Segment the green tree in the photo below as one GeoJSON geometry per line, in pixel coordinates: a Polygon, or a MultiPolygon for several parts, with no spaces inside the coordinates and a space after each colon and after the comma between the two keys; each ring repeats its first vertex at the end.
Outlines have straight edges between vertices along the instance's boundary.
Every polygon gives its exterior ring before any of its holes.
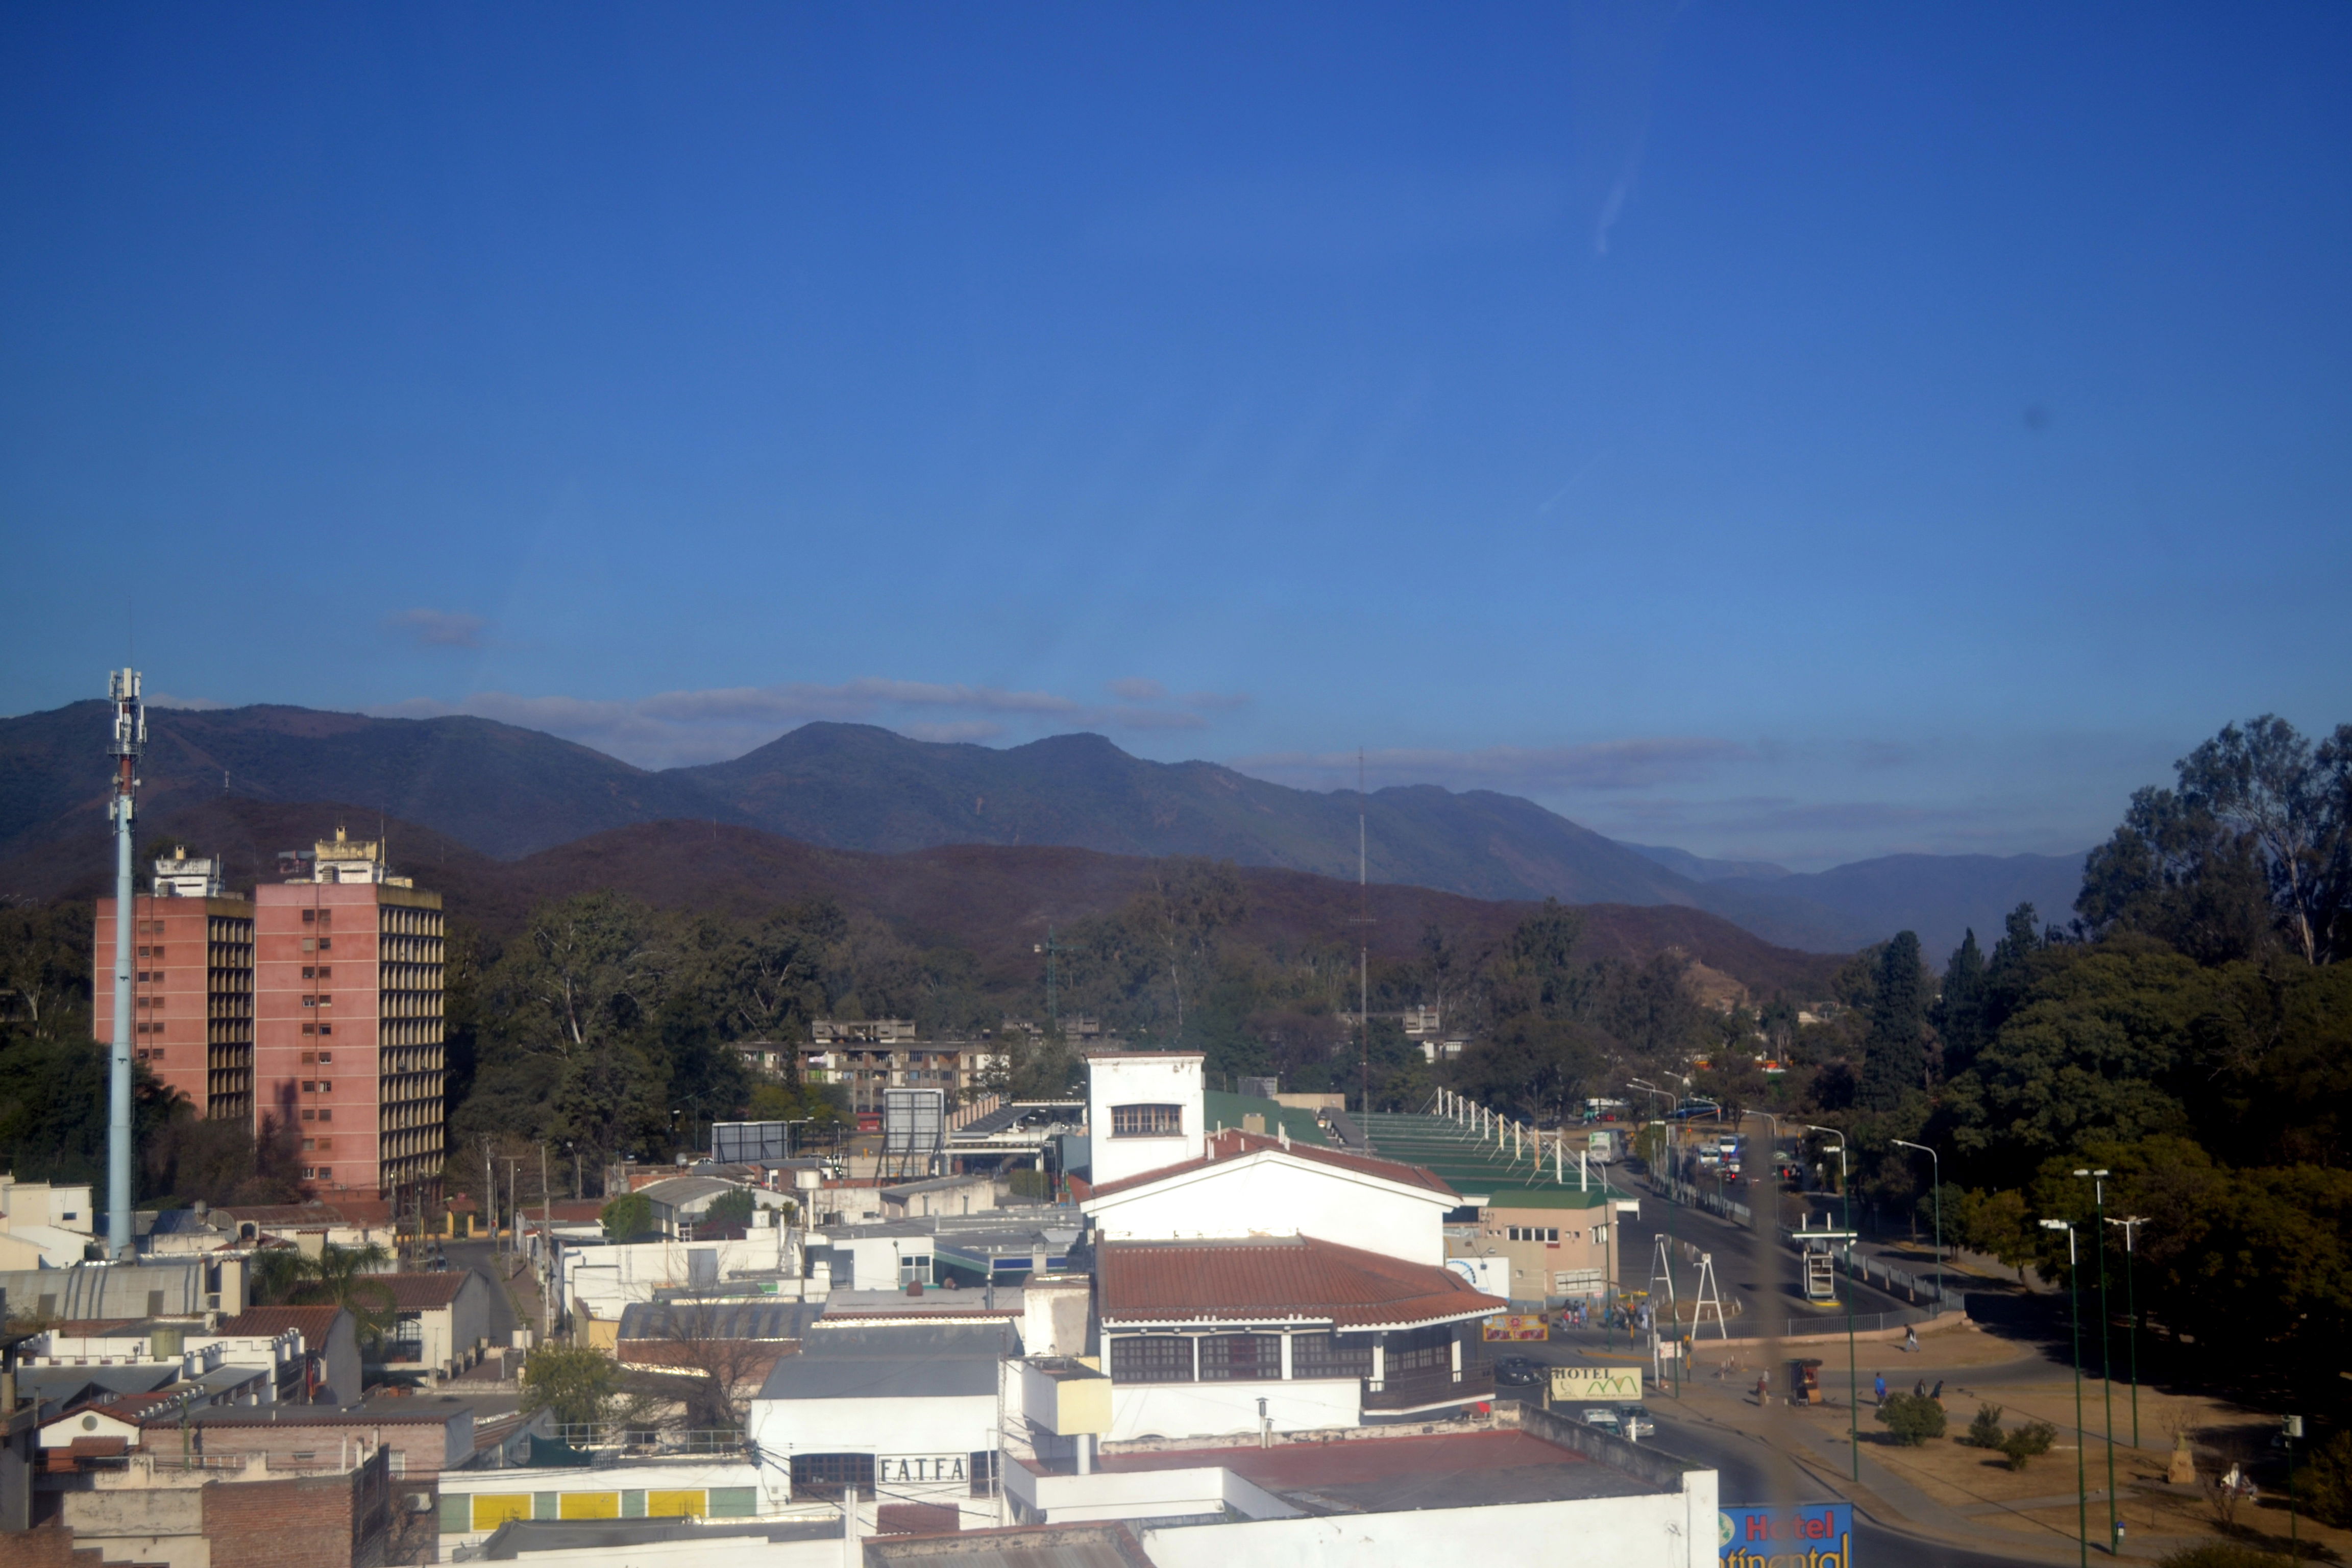
{"type": "Polygon", "coordinates": [[[757,1208],[757,1202],[750,1191],[738,1187],[719,1195],[706,1209],[698,1228],[702,1234],[714,1234],[726,1230],[749,1228],[757,1208]]]}
{"type": "Polygon", "coordinates": [[[1907,930],[1898,933],[1879,950],[1869,1001],[1869,1030],[1855,1102],[1865,1109],[1886,1111],[1900,1103],[1906,1095],[1927,1088],[1928,983],[1916,934],[1907,930]]]}
{"type": "Polygon", "coordinates": [[[555,1422],[571,1425],[590,1425],[606,1422],[619,1403],[620,1385],[619,1368],[608,1352],[594,1347],[548,1342],[535,1347],[526,1357],[520,1380],[521,1407],[526,1413],[551,1412],[555,1422]]]}
{"type": "Polygon", "coordinates": [[[1942,1068],[1947,1078],[1967,1070],[1990,1035],[1987,1018],[1986,962],[1971,927],[1948,963],[1930,1018],[1942,1048],[1942,1068]]]}
{"type": "Polygon", "coordinates": [[[600,1223],[607,1240],[625,1243],[656,1234],[657,1230],[653,1204],[643,1194],[632,1192],[617,1195],[609,1200],[600,1211],[600,1223]]]}

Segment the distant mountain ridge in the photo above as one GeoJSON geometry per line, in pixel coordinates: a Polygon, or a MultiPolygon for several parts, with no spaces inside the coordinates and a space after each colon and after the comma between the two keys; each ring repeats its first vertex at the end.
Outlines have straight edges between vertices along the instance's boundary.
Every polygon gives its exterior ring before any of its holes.
{"type": "MultiPolygon", "coordinates": [[[[1207,762],[1161,763],[1134,757],[1097,734],[1066,734],[1011,748],[919,742],[874,726],[812,722],[730,762],[649,772],[551,735],[478,718],[382,719],[274,705],[215,710],[152,710],[142,807],[150,821],[225,796],[271,802],[335,801],[417,825],[493,858],[516,859],[632,825],[682,820],[754,828],[827,849],[891,854],[962,845],[1075,847],[1123,856],[1196,855],[1352,880],[1358,810],[1367,817],[1371,879],[1485,900],[1679,906],[1717,913],[1774,944],[1820,952],[1847,952],[1910,926],[1938,963],[1968,924],[1992,930],[2021,891],[2053,918],[2072,905],[2081,858],[1898,856],[1812,874],[1620,844],[1518,796],[1423,784],[1324,794],[1282,786],[1207,762]]],[[[105,703],[91,701],[0,721],[0,895],[8,892],[8,866],[45,846],[103,835],[105,703]]]]}

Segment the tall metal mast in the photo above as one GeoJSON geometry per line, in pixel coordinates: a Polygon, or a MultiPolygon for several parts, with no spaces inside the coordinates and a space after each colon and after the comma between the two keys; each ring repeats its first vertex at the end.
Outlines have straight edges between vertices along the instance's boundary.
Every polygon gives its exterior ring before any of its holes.
{"type": "Polygon", "coordinates": [[[1360,1056],[1361,1072],[1360,1110],[1365,1116],[1370,1116],[1370,1091],[1368,980],[1369,911],[1368,905],[1366,805],[1364,752],[1360,747],[1360,1056]]]}
{"type": "Polygon", "coordinates": [[[134,793],[138,785],[137,762],[147,739],[139,673],[129,668],[110,673],[110,696],[116,709],[110,754],[116,762],[115,793],[110,807],[116,838],[116,915],[113,1022],[110,1068],[107,1247],[109,1258],[120,1260],[132,1252],[131,1124],[134,904],[133,841],[134,793]]]}

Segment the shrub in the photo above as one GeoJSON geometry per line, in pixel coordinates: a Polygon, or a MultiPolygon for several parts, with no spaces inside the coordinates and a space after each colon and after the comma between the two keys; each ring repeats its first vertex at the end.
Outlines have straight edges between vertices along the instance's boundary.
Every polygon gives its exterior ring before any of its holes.
{"type": "Polygon", "coordinates": [[[1980,1402],[1979,1407],[1962,1441],[1969,1446],[1988,1450],[2000,1450],[2005,1436],[2002,1425],[2003,1406],[1980,1402]]]}
{"type": "Polygon", "coordinates": [[[719,1196],[706,1209],[701,1225],[713,1232],[729,1229],[749,1229],[756,1209],[756,1200],[749,1190],[738,1186],[719,1196]]]}
{"type": "Polygon", "coordinates": [[[1877,1407],[1876,1419],[1888,1426],[1890,1436],[1897,1445],[1917,1447],[1946,1433],[1946,1414],[1938,1402],[1921,1394],[1892,1394],[1877,1407]]]}
{"type": "Polygon", "coordinates": [[[2287,1568],[2290,1560],[2280,1554],[2269,1553],[2238,1542],[2214,1542],[2178,1549],[2161,1559],[2161,1568],[2287,1568]]]}
{"type": "Polygon", "coordinates": [[[2296,1478],[2297,1500],[2306,1506],[2311,1516],[2324,1523],[2340,1528],[2352,1524],[2352,1433],[2341,1433],[2309,1452],[2306,1468],[2299,1466],[2296,1478]]]}
{"type": "Polygon", "coordinates": [[[2000,1450],[2006,1456],[2010,1469],[2022,1471],[2032,1459],[2047,1453],[2054,1441],[2056,1428],[2048,1422],[2033,1421],[2007,1434],[2000,1442],[2000,1450]]]}

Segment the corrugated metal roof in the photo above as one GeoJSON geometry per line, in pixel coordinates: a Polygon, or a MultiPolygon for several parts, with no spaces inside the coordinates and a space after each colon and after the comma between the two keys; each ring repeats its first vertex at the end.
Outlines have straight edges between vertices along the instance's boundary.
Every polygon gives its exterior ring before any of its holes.
{"type": "Polygon", "coordinates": [[[616,1337],[623,1340],[668,1340],[687,1334],[698,1338],[770,1342],[800,1339],[808,1324],[824,1310],[824,1304],[756,1300],[701,1302],[630,1303],[624,1306],[616,1337]]]}
{"type": "Polygon", "coordinates": [[[994,1394],[999,1360],[1017,1350],[1018,1339],[1010,1323],[815,1328],[803,1340],[801,1353],[778,1362],[757,1397],[769,1400],[918,1397],[994,1394]]]}
{"type": "Polygon", "coordinates": [[[1097,1248],[1097,1311],[1105,1323],[1328,1321],[1339,1327],[1370,1328],[1434,1322],[1508,1310],[1507,1302],[1480,1293],[1444,1268],[1415,1264],[1311,1237],[1277,1240],[1183,1243],[1106,1242],[1097,1248]]]}

